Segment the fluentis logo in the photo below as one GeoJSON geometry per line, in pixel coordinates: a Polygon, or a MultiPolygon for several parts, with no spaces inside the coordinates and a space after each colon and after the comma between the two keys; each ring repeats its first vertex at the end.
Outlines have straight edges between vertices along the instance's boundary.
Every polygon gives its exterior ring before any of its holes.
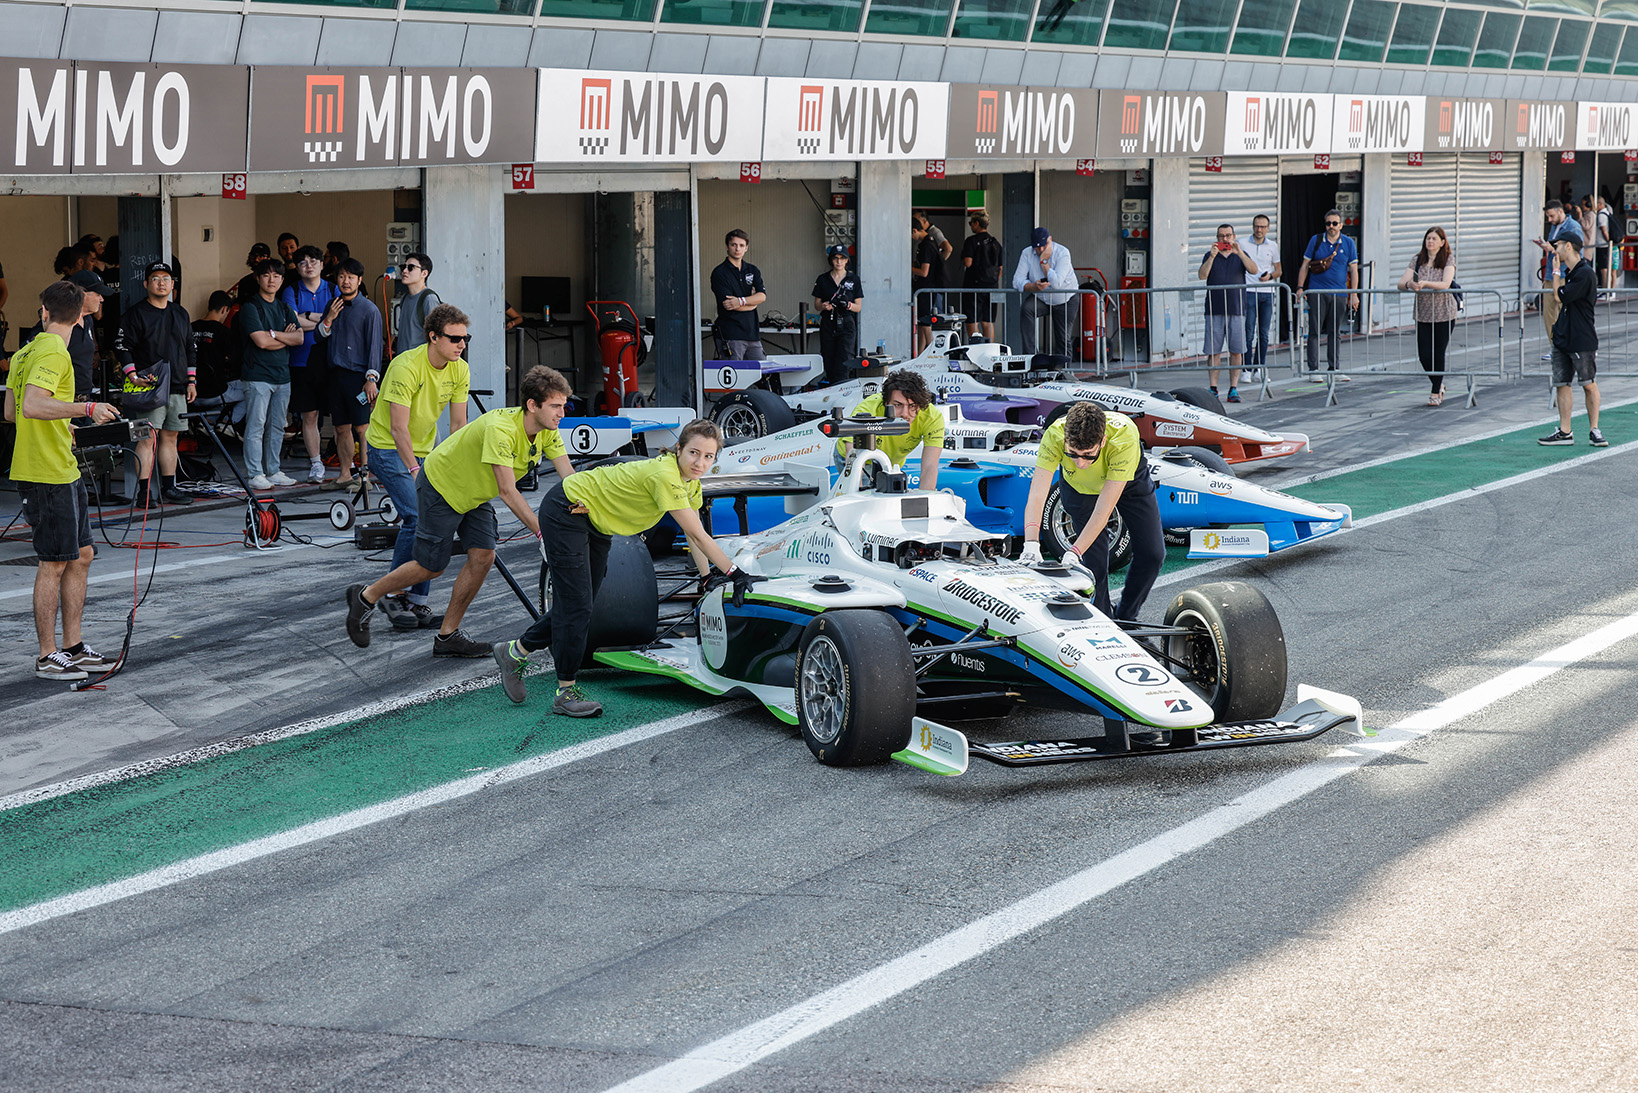
{"type": "Polygon", "coordinates": [[[994,89],[979,92],[975,125],[975,151],[980,154],[988,154],[994,151],[999,133],[999,117],[998,94],[994,89]]]}
{"type": "Polygon", "coordinates": [[[1249,150],[1258,147],[1262,129],[1262,102],[1261,97],[1247,97],[1245,106],[1244,129],[1244,145],[1249,150]]]}
{"type": "Polygon", "coordinates": [[[583,155],[606,155],[609,145],[612,112],[612,81],[607,78],[587,78],[582,78],[581,94],[579,147],[583,155]]]}
{"type": "Polygon", "coordinates": [[[805,154],[816,154],[820,148],[823,125],[823,103],[824,85],[803,85],[800,89],[798,103],[797,132],[808,135],[797,137],[798,149],[805,154]]]}
{"type": "MultiPolygon", "coordinates": [[[[340,136],[344,130],[345,78],[340,75],[310,75],[306,76],[305,91],[304,132],[308,137],[321,136],[340,136]]],[[[308,140],[303,143],[308,163],[337,162],[343,141],[337,140],[308,140]]]]}

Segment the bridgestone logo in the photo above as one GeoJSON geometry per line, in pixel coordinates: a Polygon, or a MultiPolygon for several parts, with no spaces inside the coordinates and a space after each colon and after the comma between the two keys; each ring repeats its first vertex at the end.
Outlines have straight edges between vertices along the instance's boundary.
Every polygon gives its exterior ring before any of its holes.
{"type": "Polygon", "coordinates": [[[1014,623],[1022,616],[1022,611],[1006,604],[987,593],[961,580],[957,579],[943,586],[944,591],[970,603],[987,614],[1009,624],[1014,623]]]}

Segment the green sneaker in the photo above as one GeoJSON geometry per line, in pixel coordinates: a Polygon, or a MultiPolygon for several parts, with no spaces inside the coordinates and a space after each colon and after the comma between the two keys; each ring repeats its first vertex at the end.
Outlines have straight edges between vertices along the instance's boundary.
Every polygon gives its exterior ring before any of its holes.
{"type": "Polygon", "coordinates": [[[493,646],[493,657],[500,669],[500,681],[509,699],[516,704],[524,703],[526,696],[524,676],[529,664],[526,653],[520,648],[515,640],[493,646]]]}
{"type": "Polygon", "coordinates": [[[552,709],[552,713],[581,718],[596,717],[602,713],[602,706],[594,700],[590,699],[576,683],[557,689],[552,709]]]}

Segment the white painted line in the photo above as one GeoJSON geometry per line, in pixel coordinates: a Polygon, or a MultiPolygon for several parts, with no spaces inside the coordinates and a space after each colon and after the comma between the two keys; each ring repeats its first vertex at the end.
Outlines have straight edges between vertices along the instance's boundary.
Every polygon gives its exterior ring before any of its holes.
{"type": "Polygon", "coordinates": [[[1171,830],[933,940],[908,953],[609,1089],[606,1093],[689,1093],[711,1084],[990,951],[1184,855],[1200,849],[1304,797],[1355,770],[1543,680],[1638,633],[1638,616],[1635,612],[1403,720],[1374,737],[1341,748],[1171,830]]]}
{"type": "Polygon", "coordinates": [[[434,787],[277,834],[165,866],[137,876],[47,900],[0,915],[0,935],[178,883],[473,794],[641,742],[749,705],[749,701],[734,701],[678,715],[434,787]]]}
{"type": "MultiPolygon", "coordinates": [[[[1345,528],[1311,542],[1318,543],[1331,542],[1363,529],[1518,485],[1638,449],[1638,440],[1593,451],[1586,454],[1499,480],[1464,489],[1456,492],[1356,520],[1352,528],[1345,528]]],[[[1233,566],[1246,563],[1249,559],[1221,559],[1182,570],[1156,580],[1154,587],[1158,588],[1186,581],[1233,566]]]]}
{"type": "MultiPolygon", "coordinates": [[[[264,556],[253,550],[241,549],[236,552],[204,556],[156,566],[153,571],[157,574],[163,574],[242,559],[251,560],[264,556]]],[[[118,570],[105,570],[89,577],[86,584],[95,585],[115,581],[132,581],[132,573],[122,567],[118,570]]],[[[32,578],[26,587],[0,591],[0,600],[32,596],[32,578]]],[[[280,555],[296,550],[308,549],[307,544],[281,544],[280,555]]],[[[146,567],[143,567],[142,579],[146,580],[146,567]]]]}

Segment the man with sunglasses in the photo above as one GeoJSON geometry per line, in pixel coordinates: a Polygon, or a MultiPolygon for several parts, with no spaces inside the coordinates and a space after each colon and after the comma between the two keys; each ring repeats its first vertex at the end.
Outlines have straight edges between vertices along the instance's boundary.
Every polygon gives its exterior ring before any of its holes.
{"type": "Polygon", "coordinates": [[[394,334],[393,353],[400,354],[427,343],[426,320],[430,313],[442,303],[438,294],[427,286],[434,264],[429,256],[421,252],[415,252],[406,256],[399,272],[399,280],[405,291],[398,301],[394,334]]]}
{"type": "MultiPolygon", "coordinates": [[[[1357,248],[1352,238],[1342,233],[1342,218],[1339,210],[1333,209],[1325,214],[1325,231],[1312,237],[1307,246],[1297,278],[1297,292],[1299,301],[1305,297],[1307,288],[1314,289],[1313,295],[1308,297],[1310,321],[1307,348],[1307,367],[1313,382],[1324,382],[1318,371],[1319,338],[1325,336],[1328,371],[1336,372],[1342,322],[1348,311],[1358,307],[1359,266],[1357,248]]],[[[1346,381],[1348,376],[1337,374],[1337,381],[1346,381]]]]}
{"type": "Polygon", "coordinates": [[[1046,499],[1055,478],[1061,479],[1060,502],[1076,530],[1073,544],[1063,561],[1089,569],[1095,581],[1096,607],[1108,617],[1135,620],[1159,573],[1165,556],[1164,536],[1151,478],[1137,427],[1129,418],[1080,401],[1046,429],[1038,449],[1036,467],[1026,507],[1024,543],[1019,562],[1028,566],[1042,561],[1039,539],[1046,499]],[[1118,609],[1112,608],[1108,585],[1109,556],[1113,541],[1109,520],[1118,511],[1132,540],[1132,555],[1118,609]]]}
{"type": "MultiPolygon", "coordinates": [[[[419,345],[395,356],[387,366],[366,432],[367,464],[400,513],[400,525],[391,563],[394,572],[412,560],[418,519],[417,482],[422,462],[436,445],[438,422],[448,406],[450,436],[467,425],[470,370],[462,355],[468,343],[469,317],[455,306],[440,304],[427,315],[419,345]]],[[[380,604],[395,629],[410,630],[439,627],[445,618],[428,607],[430,580],[420,580],[403,593],[386,596],[380,604]]]]}

